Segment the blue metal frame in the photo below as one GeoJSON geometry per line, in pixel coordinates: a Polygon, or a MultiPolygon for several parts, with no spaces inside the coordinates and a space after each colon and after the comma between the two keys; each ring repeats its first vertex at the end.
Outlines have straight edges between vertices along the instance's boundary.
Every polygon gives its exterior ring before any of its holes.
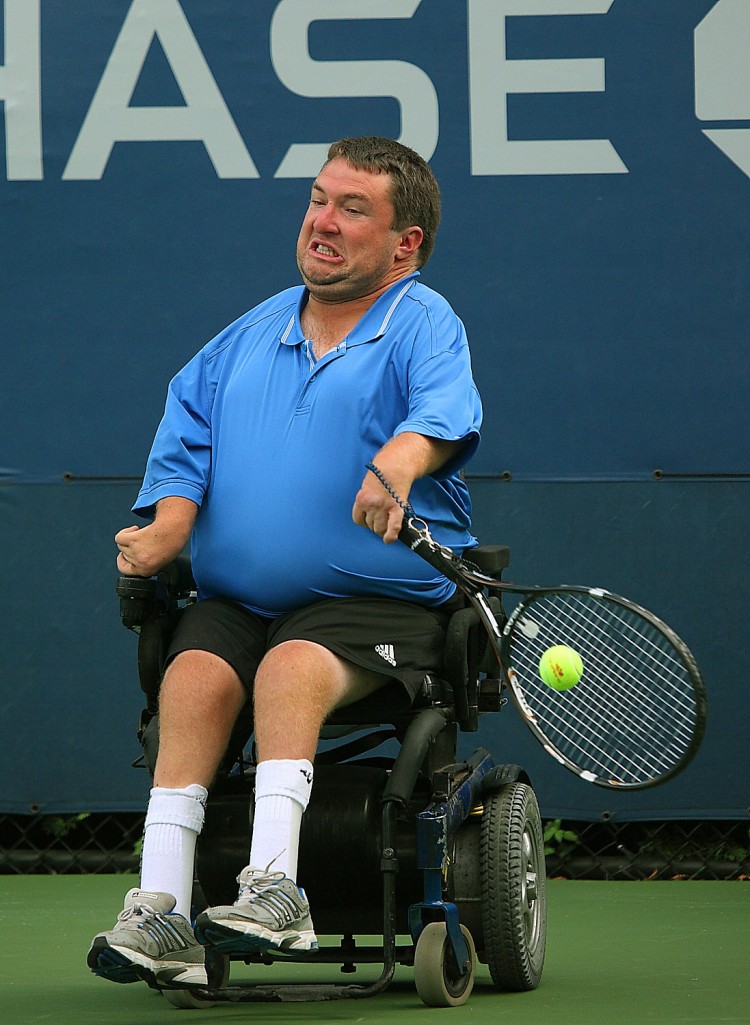
{"type": "Polygon", "coordinates": [[[416,816],[417,866],[423,872],[423,900],[409,907],[409,928],[415,945],[427,923],[439,919],[445,920],[447,934],[462,975],[471,969],[469,951],[460,927],[456,904],[442,899],[442,881],[448,858],[449,838],[464,822],[481,797],[483,783],[489,772],[497,766],[495,760],[489,752],[480,748],[472,756],[468,763],[472,771],[445,799],[433,803],[416,816]]]}

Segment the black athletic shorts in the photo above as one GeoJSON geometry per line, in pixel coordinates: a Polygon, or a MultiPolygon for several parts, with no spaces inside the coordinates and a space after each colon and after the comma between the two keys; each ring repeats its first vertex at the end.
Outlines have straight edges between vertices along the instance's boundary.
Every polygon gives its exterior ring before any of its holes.
{"type": "Polygon", "coordinates": [[[181,615],[167,651],[165,665],[178,653],[188,650],[203,650],[217,655],[233,667],[249,693],[259,664],[266,651],[288,640],[301,639],[315,642],[360,667],[380,673],[402,685],[397,691],[406,692],[409,705],[419,692],[427,673],[441,675],[446,627],[451,614],[462,606],[462,599],[457,594],[443,605],[431,608],[397,600],[376,598],[345,598],[324,600],[276,618],[262,617],[227,599],[205,599],[187,607],[181,615]]]}

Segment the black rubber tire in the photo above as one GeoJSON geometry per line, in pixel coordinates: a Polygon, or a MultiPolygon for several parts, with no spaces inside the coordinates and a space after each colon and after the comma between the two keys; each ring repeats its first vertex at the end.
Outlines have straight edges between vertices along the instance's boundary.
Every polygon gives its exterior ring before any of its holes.
{"type": "Polygon", "coordinates": [[[482,900],[482,915],[485,955],[493,983],[497,989],[516,992],[534,990],[539,984],[544,964],[547,920],[546,877],[542,822],[534,791],[528,784],[516,782],[504,786],[484,798],[480,837],[480,857],[482,900]]]}

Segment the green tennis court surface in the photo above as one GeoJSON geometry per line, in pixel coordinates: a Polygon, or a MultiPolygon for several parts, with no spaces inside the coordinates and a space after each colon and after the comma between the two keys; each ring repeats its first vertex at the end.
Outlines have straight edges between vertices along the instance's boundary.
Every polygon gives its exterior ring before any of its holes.
{"type": "MultiPolygon", "coordinates": [[[[125,891],[135,882],[131,876],[1,876],[0,881],[0,1022],[5,1025],[51,1022],[55,1025],[156,1025],[191,1021],[296,1023],[315,1022],[384,1025],[415,1025],[436,1019],[457,1025],[642,1025],[651,1021],[660,1025],[750,1023],[750,973],[747,966],[750,943],[750,886],[737,882],[668,882],[612,883],[554,881],[550,882],[548,955],[540,989],[526,994],[501,994],[492,989],[486,967],[479,965],[474,992],[465,1006],[453,1009],[427,1009],[416,996],[410,969],[399,969],[394,984],[384,995],[370,999],[330,1002],[229,1005],[198,1011],[178,1011],[143,984],[117,985],[93,977],[84,964],[91,935],[112,925],[125,891]]],[[[283,966],[260,969],[232,966],[232,980],[253,977],[265,982],[278,981],[293,972],[299,980],[361,982],[380,973],[376,967],[366,966],[353,975],[341,976],[335,966],[283,966]]]]}

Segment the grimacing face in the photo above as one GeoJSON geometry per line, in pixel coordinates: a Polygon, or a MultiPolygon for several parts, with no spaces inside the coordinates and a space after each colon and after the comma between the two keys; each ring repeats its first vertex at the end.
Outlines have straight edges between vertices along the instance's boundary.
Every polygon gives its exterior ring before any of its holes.
{"type": "Polygon", "coordinates": [[[422,238],[421,229],[415,226],[400,232],[393,229],[394,210],[390,197],[390,180],[387,174],[375,174],[354,168],[341,158],[336,158],[325,165],[312,186],[310,203],[302,224],[297,245],[297,263],[304,282],[313,296],[325,302],[344,302],[382,292],[395,281],[411,272],[415,265],[414,257],[422,238]]]}

